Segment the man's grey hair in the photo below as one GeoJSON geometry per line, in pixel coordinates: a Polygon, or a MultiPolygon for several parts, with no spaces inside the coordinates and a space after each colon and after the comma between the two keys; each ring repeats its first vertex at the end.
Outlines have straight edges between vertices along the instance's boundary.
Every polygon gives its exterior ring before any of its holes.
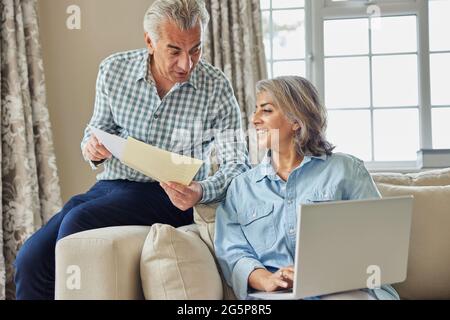
{"type": "Polygon", "coordinates": [[[160,36],[160,32],[159,28],[162,22],[169,20],[175,23],[182,30],[189,30],[195,27],[199,23],[201,24],[202,30],[205,30],[209,22],[210,17],[205,5],[204,0],[155,0],[146,13],[144,19],[144,29],[149,35],[153,42],[157,42],[160,36]]]}

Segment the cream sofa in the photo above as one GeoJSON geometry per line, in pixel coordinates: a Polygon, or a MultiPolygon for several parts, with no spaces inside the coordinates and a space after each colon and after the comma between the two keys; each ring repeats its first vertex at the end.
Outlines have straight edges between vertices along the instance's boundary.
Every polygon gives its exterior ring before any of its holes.
{"type": "MultiPolygon", "coordinates": [[[[72,235],[59,241],[56,250],[56,299],[108,299],[113,300],[136,299],[175,299],[179,300],[224,299],[234,299],[233,292],[224,282],[214,257],[213,250],[215,207],[202,205],[195,208],[195,224],[178,229],[165,225],[156,225],[149,227],[126,226],[87,231],[72,235]]],[[[394,286],[403,299],[450,299],[450,168],[413,174],[397,174],[391,173],[371,174],[383,197],[411,194],[415,197],[407,280],[394,286]]]]}

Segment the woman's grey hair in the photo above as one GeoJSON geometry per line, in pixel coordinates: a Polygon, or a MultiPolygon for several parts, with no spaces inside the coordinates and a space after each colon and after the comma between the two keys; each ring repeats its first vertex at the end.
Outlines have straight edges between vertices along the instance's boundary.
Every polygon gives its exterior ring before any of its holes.
{"type": "Polygon", "coordinates": [[[327,116],[327,111],[320,101],[319,95],[315,87],[307,79],[297,76],[285,76],[257,82],[256,89],[257,93],[265,92],[271,96],[274,106],[279,108],[289,120],[300,125],[300,129],[296,131],[294,139],[295,146],[298,154],[302,156],[319,156],[325,154],[330,155],[335,147],[326,140],[327,116]]]}
{"type": "Polygon", "coordinates": [[[159,28],[162,22],[166,20],[169,20],[175,23],[182,30],[188,30],[193,28],[200,22],[203,30],[207,27],[210,17],[205,5],[204,0],[155,0],[146,13],[144,19],[144,29],[151,37],[152,41],[157,42],[160,36],[159,28]]]}

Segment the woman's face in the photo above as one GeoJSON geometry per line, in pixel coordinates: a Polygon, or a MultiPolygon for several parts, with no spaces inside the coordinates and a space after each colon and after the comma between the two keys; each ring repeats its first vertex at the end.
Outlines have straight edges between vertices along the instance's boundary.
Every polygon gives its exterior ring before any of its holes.
{"type": "Polygon", "coordinates": [[[295,132],[298,128],[298,124],[293,124],[282,112],[277,106],[274,106],[271,96],[266,92],[262,91],[257,96],[256,109],[252,120],[257,132],[258,144],[260,148],[266,148],[280,152],[286,151],[285,149],[293,146],[293,140],[295,132]]]}

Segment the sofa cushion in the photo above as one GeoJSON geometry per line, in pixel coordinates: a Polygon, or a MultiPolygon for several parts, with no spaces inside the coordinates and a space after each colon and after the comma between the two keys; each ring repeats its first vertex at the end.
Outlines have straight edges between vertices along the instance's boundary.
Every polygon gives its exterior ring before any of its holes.
{"type": "Polygon", "coordinates": [[[414,195],[414,206],[411,231],[407,280],[403,283],[394,285],[402,298],[409,299],[450,299],[450,234],[449,230],[450,222],[450,186],[432,186],[426,187],[398,186],[383,184],[377,184],[383,197],[409,195],[414,195]]]}
{"type": "Polygon", "coordinates": [[[222,283],[214,259],[205,243],[201,240],[195,226],[180,229],[176,229],[168,225],[154,224],[151,228],[144,245],[141,257],[140,270],[144,295],[147,300],[221,300],[223,296],[222,283]]]}
{"type": "Polygon", "coordinates": [[[433,170],[416,173],[403,174],[399,173],[372,173],[372,177],[376,183],[382,183],[395,185],[416,186],[441,186],[450,185],[450,168],[445,169],[433,170]]]}

